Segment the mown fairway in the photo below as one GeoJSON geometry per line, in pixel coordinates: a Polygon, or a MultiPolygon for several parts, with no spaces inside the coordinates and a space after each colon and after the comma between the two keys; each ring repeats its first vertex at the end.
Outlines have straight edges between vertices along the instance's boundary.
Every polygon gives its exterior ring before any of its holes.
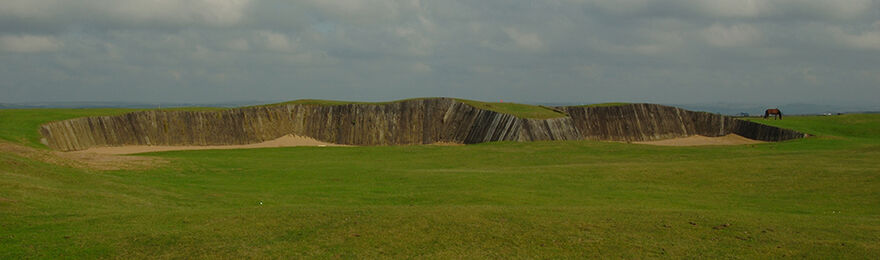
{"type": "MultiPolygon", "coordinates": [[[[0,258],[106,257],[111,258],[150,257],[348,257],[371,258],[394,257],[466,258],[603,257],[802,258],[877,258],[880,254],[880,114],[824,117],[788,117],[780,121],[753,119],[760,122],[793,128],[817,136],[802,140],[754,145],[719,147],[665,147],[592,141],[482,144],[465,146],[311,147],[241,150],[188,151],[148,154],[171,162],[153,169],[107,171],[60,166],[0,150],[0,258]]],[[[40,122],[90,114],[114,114],[122,111],[89,110],[0,110],[0,140],[39,147],[36,127],[40,122]]]]}

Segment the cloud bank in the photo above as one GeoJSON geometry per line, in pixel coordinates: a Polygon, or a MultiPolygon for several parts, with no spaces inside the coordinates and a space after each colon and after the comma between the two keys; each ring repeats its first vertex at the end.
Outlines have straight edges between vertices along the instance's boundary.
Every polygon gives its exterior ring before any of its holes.
{"type": "Polygon", "coordinates": [[[224,102],[228,101],[321,98],[356,100],[386,100],[422,96],[445,96],[526,102],[595,102],[618,101],[666,103],[777,103],[875,104],[880,88],[880,3],[876,0],[827,1],[821,0],[662,0],[561,0],[539,1],[315,0],[293,1],[271,0],[158,0],[144,1],[76,0],[0,0],[0,102],[53,101],[224,102]]]}

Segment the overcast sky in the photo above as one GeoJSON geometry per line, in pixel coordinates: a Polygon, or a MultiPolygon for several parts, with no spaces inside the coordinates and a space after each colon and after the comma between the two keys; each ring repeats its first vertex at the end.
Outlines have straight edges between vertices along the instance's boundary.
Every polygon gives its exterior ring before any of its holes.
{"type": "Polygon", "coordinates": [[[1,0],[0,5],[0,102],[89,101],[179,102],[204,103],[255,100],[289,100],[307,98],[374,101],[429,96],[448,96],[492,101],[592,103],[614,101],[665,103],[734,103],[772,104],[798,103],[877,105],[880,98],[880,0],[659,0],[468,0],[401,0],[273,0],[1,0]]]}

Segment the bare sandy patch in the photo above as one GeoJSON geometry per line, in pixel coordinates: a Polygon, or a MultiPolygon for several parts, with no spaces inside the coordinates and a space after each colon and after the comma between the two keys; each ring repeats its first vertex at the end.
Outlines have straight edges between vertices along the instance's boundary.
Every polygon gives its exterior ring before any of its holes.
{"type": "Polygon", "coordinates": [[[286,147],[305,146],[315,146],[319,147],[332,146],[348,146],[319,141],[312,138],[293,135],[287,135],[276,139],[259,143],[240,145],[220,145],[198,146],[194,145],[188,146],[138,146],[132,145],[108,147],[97,147],[79,151],[66,152],[70,154],[93,154],[116,155],[132,154],[152,152],[188,150],[203,150],[226,149],[241,149],[264,148],[286,147]]]}
{"type": "Polygon", "coordinates": [[[764,143],[766,142],[746,138],[735,134],[731,134],[719,137],[709,137],[697,135],[688,137],[668,139],[663,140],[651,141],[634,142],[632,143],[665,146],[693,146],[716,145],[738,145],[751,144],[764,143]]]}
{"type": "Polygon", "coordinates": [[[139,169],[146,169],[163,165],[169,162],[163,158],[140,156],[122,156],[102,154],[91,154],[87,153],[79,154],[37,149],[21,145],[3,142],[0,142],[0,152],[13,154],[19,156],[47,163],[77,168],[104,170],[139,169]]]}

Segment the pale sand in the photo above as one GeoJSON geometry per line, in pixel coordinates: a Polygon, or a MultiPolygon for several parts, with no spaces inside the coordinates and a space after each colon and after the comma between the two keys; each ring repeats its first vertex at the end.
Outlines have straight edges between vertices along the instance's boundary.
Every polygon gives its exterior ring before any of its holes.
{"type": "Polygon", "coordinates": [[[220,145],[198,146],[139,146],[132,145],[112,147],[97,147],[79,151],[67,152],[74,154],[109,154],[116,155],[166,151],[189,150],[231,149],[269,148],[276,147],[311,146],[325,147],[323,146],[347,146],[337,144],[322,142],[312,138],[292,135],[287,135],[274,140],[251,144],[241,145],[220,145]]]}
{"type": "Polygon", "coordinates": [[[633,143],[666,146],[692,146],[715,145],[737,145],[750,144],[765,143],[761,141],[750,139],[734,134],[729,134],[729,135],[718,137],[708,137],[699,135],[681,138],[677,138],[654,141],[633,142],[633,143]]]}
{"type": "MultiPolygon", "coordinates": [[[[38,149],[0,141],[0,153],[8,153],[23,157],[57,165],[61,165],[78,168],[84,168],[104,170],[137,169],[145,169],[165,165],[168,161],[164,158],[140,156],[121,156],[105,154],[76,153],[62,152],[38,149]]],[[[15,165],[24,163],[14,161],[10,161],[11,164],[15,165]]]]}

